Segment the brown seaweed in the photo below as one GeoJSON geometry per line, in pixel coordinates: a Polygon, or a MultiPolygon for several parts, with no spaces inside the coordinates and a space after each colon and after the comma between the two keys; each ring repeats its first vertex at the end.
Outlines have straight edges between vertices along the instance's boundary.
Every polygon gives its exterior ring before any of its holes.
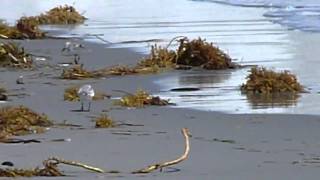
{"type": "Polygon", "coordinates": [[[87,18],[81,15],[73,6],[65,5],[63,6],[58,6],[51,9],[47,12],[43,14],[38,15],[40,16],[31,17],[31,19],[41,25],[44,24],[79,24],[84,23],[84,22],[87,18]]]}
{"type": "Polygon", "coordinates": [[[61,75],[61,78],[64,79],[76,80],[92,78],[99,78],[103,76],[104,75],[99,72],[95,71],[89,71],[84,68],[82,64],[78,65],[74,65],[73,67],[66,69],[64,69],[61,75]]]}
{"type": "Polygon", "coordinates": [[[15,26],[10,26],[1,21],[0,26],[0,37],[8,39],[26,39],[24,38],[33,39],[40,39],[46,37],[46,33],[40,30],[39,25],[50,24],[81,24],[87,19],[79,13],[73,6],[63,5],[65,6],[58,6],[49,10],[49,11],[41,14],[37,16],[21,17],[17,22],[15,26]]]}
{"type": "Polygon", "coordinates": [[[177,56],[176,63],[177,65],[200,66],[205,69],[211,70],[214,69],[222,69],[235,68],[236,64],[232,62],[232,59],[225,53],[217,47],[212,44],[214,43],[209,43],[204,39],[199,38],[191,41],[186,38],[182,38],[184,39],[180,39],[180,43],[179,47],[177,51],[177,56]]]}
{"type": "Polygon", "coordinates": [[[148,93],[145,91],[141,90],[137,90],[135,94],[128,94],[124,96],[119,100],[115,101],[115,103],[122,106],[131,107],[143,107],[147,105],[152,105],[163,106],[168,105],[170,104],[168,100],[161,99],[160,97],[156,96],[152,96],[148,93]]]}
{"type": "Polygon", "coordinates": [[[25,52],[24,48],[19,46],[19,44],[12,42],[7,42],[5,43],[0,43],[0,67],[5,67],[24,68],[31,68],[33,62],[30,56],[25,52]]]}
{"type": "Polygon", "coordinates": [[[9,25],[2,21],[0,21],[0,38],[6,39],[10,38],[13,39],[21,39],[25,38],[25,37],[22,32],[21,32],[15,27],[9,26],[9,25]]]}
{"type": "Polygon", "coordinates": [[[95,123],[95,127],[98,128],[110,128],[115,127],[117,126],[113,120],[106,114],[101,114],[100,116],[94,119],[95,123]]]}
{"type": "Polygon", "coordinates": [[[8,138],[13,135],[16,136],[24,135],[34,133],[41,133],[45,131],[47,127],[51,126],[52,122],[49,120],[47,116],[43,114],[39,114],[33,111],[26,107],[22,106],[15,107],[9,106],[5,107],[0,108],[0,139],[4,139],[8,138]]]}
{"type": "Polygon", "coordinates": [[[259,93],[263,94],[274,93],[282,93],[287,92],[296,93],[303,92],[304,90],[303,86],[299,83],[295,75],[293,74],[289,71],[276,72],[272,70],[269,70],[263,67],[255,67],[250,70],[250,74],[247,76],[247,80],[246,83],[241,86],[242,93],[243,92],[248,93],[259,93]]]}
{"type": "MultiPolygon", "coordinates": [[[[32,19],[31,19],[28,17],[22,17],[17,21],[16,28],[17,30],[23,34],[25,38],[32,39],[38,39],[43,38],[45,37],[45,33],[41,31],[38,25],[39,25],[36,20],[32,19]]],[[[10,38],[12,38],[11,36],[10,38]]]]}
{"type": "Polygon", "coordinates": [[[151,51],[149,57],[146,58],[141,60],[138,64],[138,67],[147,67],[166,68],[170,68],[174,67],[174,65],[176,57],[176,52],[174,51],[166,49],[168,48],[164,48],[157,46],[156,44],[152,46],[151,47],[151,51]]]}

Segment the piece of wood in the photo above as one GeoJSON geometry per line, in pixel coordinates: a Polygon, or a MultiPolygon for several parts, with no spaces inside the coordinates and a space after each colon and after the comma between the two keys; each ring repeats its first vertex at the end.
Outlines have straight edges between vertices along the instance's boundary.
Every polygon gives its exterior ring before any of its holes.
{"type": "Polygon", "coordinates": [[[67,165],[80,167],[88,170],[100,173],[105,173],[105,171],[99,168],[88,165],[78,162],[74,161],[70,161],[55,157],[52,157],[47,160],[55,162],[55,164],[65,164],[67,165]]]}
{"type": "Polygon", "coordinates": [[[145,168],[135,171],[131,172],[134,174],[136,174],[149,173],[158,169],[162,170],[162,168],[171,166],[179,163],[187,159],[190,151],[190,145],[189,138],[190,134],[188,129],[187,128],[183,128],[182,131],[182,133],[185,139],[185,149],[183,154],[179,157],[178,158],[171,161],[168,161],[151,165],[150,165],[145,168]]]}

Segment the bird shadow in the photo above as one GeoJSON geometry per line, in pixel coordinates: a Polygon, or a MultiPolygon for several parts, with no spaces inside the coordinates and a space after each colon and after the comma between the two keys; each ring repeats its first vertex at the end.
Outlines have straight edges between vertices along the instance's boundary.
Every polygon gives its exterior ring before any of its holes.
{"type": "Polygon", "coordinates": [[[74,110],[69,110],[72,112],[91,112],[89,110],[85,110],[78,109],[74,110]]]}

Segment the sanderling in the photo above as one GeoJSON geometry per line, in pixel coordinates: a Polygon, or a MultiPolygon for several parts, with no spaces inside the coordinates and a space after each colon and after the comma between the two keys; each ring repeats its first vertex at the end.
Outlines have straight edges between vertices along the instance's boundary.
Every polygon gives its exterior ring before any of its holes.
{"type": "Polygon", "coordinates": [[[80,56],[78,54],[74,54],[74,64],[79,64],[80,60],[80,56]]]}
{"type": "Polygon", "coordinates": [[[16,83],[19,84],[24,84],[23,76],[21,75],[17,78],[16,83]]]}
{"type": "Polygon", "coordinates": [[[94,90],[91,85],[86,84],[86,85],[81,86],[78,91],[79,92],[77,92],[80,98],[81,106],[81,111],[84,111],[84,102],[88,101],[89,105],[88,103],[88,110],[86,111],[90,111],[91,104],[92,98],[93,98],[95,94],[94,90]]]}
{"type": "Polygon", "coordinates": [[[5,94],[0,93],[0,101],[7,101],[8,100],[8,96],[5,94]]]}
{"type": "Polygon", "coordinates": [[[61,51],[63,52],[66,51],[72,53],[74,52],[76,48],[83,48],[85,47],[81,44],[68,41],[66,42],[65,43],[64,49],[63,47],[61,51]]]}

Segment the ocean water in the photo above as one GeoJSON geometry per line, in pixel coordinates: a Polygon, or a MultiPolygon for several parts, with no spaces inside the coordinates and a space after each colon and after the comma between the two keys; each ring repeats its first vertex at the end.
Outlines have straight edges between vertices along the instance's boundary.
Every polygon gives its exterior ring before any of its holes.
{"type": "MultiPolygon", "coordinates": [[[[196,38],[201,37],[215,44],[230,55],[237,62],[244,65],[258,65],[279,70],[291,70],[310,92],[299,96],[264,97],[243,95],[239,90],[239,86],[244,83],[249,69],[244,69],[220,71],[204,71],[200,70],[182,71],[174,71],[165,76],[161,76],[155,83],[161,86],[161,90],[155,94],[171,99],[179,107],[193,108],[203,110],[215,110],[233,113],[293,113],[320,114],[320,79],[319,62],[320,52],[318,46],[320,39],[319,7],[320,3],[315,0],[222,0],[133,0],[98,0],[94,1],[80,0],[54,0],[50,1],[34,0],[1,0],[3,9],[0,13],[0,17],[11,23],[23,15],[36,15],[57,5],[66,4],[72,4],[89,18],[84,25],[72,26],[42,26],[43,29],[62,36],[83,38],[87,40],[105,44],[109,47],[122,47],[131,48],[136,51],[147,54],[152,44],[166,45],[175,36],[186,36],[190,38],[196,38]],[[199,88],[199,91],[171,91],[172,88],[183,88],[185,87],[199,88]]],[[[174,43],[172,49],[176,48],[174,43]]]]}
{"type": "Polygon", "coordinates": [[[265,8],[269,10],[265,13],[263,15],[272,19],[273,22],[281,24],[291,29],[296,29],[304,31],[315,32],[320,32],[320,25],[319,21],[320,17],[320,1],[314,0],[193,0],[199,2],[204,1],[218,3],[247,7],[265,8]]]}

